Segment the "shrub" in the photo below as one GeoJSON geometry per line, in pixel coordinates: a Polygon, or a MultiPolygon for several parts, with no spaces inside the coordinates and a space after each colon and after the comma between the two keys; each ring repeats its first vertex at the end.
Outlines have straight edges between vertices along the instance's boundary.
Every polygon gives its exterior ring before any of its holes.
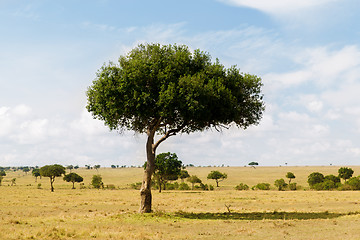
{"type": "Polygon", "coordinates": [[[332,175],[329,175],[325,176],[325,180],[330,180],[334,182],[335,183],[340,183],[340,178],[337,176],[330,174],[332,175]]]}
{"type": "Polygon", "coordinates": [[[132,183],[130,186],[130,188],[138,190],[140,190],[142,183],[143,182],[135,182],[137,183],[132,183]]]}
{"type": "Polygon", "coordinates": [[[281,179],[279,179],[275,180],[274,186],[275,185],[278,189],[280,191],[286,190],[285,189],[287,186],[288,185],[282,177],[281,179]]]}
{"type": "Polygon", "coordinates": [[[174,183],[166,183],[166,187],[163,189],[166,190],[164,189],[169,190],[175,190],[179,188],[179,184],[176,182],[174,183]]]}
{"type": "Polygon", "coordinates": [[[98,189],[100,188],[104,188],[104,184],[103,184],[101,175],[93,175],[92,179],[91,184],[93,187],[98,189]]]}
{"type": "Polygon", "coordinates": [[[259,183],[251,188],[254,190],[256,189],[261,190],[270,190],[270,184],[268,183],[259,183]]]}
{"type": "Polygon", "coordinates": [[[314,184],[315,185],[324,181],[324,175],[318,172],[315,172],[311,173],[308,177],[308,183],[310,187],[310,188],[314,188],[314,184]]]}
{"type": "Polygon", "coordinates": [[[113,184],[108,184],[106,187],[107,189],[114,190],[116,189],[116,186],[113,184]]]}
{"type": "Polygon", "coordinates": [[[184,183],[180,183],[179,186],[179,188],[177,189],[182,190],[190,190],[191,189],[188,184],[184,183]]]}
{"type": "Polygon", "coordinates": [[[297,184],[295,183],[290,183],[289,185],[289,189],[293,191],[297,190],[297,184]]]}
{"type": "Polygon", "coordinates": [[[313,189],[318,190],[330,190],[338,188],[340,185],[340,183],[339,182],[335,183],[334,181],[327,179],[326,178],[323,182],[317,183],[312,186],[313,189]]]}
{"type": "Polygon", "coordinates": [[[349,179],[346,184],[350,186],[352,190],[360,190],[360,179],[356,177],[353,177],[349,179]]]}
{"type": "Polygon", "coordinates": [[[239,185],[235,186],[235,189],[238,190],[249,190],[249,186],[245,184],[241,183],[239,185]]]}

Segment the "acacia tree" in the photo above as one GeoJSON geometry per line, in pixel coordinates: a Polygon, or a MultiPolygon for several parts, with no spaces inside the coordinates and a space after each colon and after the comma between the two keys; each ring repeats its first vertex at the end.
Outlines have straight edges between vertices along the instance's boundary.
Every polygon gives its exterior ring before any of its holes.
{"type": "Polygon", "coordinates": [[[188,171],[183,169],[183,170],[180,171],[180,172],[179,179],[180,177],[182,184],[184,181],[184,179],[190,177],[189,173],[188,172],[188,171]]]}
{"type": "Polygon", "coordinates": [[[169,153],[162,153],[157,155],[155,159],[155,167],[154,176],[158,183],[159,187],[159,192],[161,192],[163,186],[164,191],[165,190],[166,182],[170,180],[177,180],[181,172],[182,164],[182,163],[178,158],[176,154],[168,152],[169,153]]]}
{"type": "Polygon", "coordinates": [[[139,44],[125,56],[121,56],[117,64],[111,63],[102,67],[97,73],[97,77],[87,91],[87,110],[92,113],[93,117],[102,120],[110,129],[119,131],[130,130],[147,135],[146,148],[147,163],[140,192],[141,198],[140,212],[151,212],[151,178],[155,169],[155,160],[156,150],[160,144],[168,138],[179,133],[189,133],[214,128],[218,130],[224,127],[228,127],[232,124],[244,129],[251,125],[259,123],[264,109],[263,97],[261,91],[262,84],[260,78],[254,75],[243,74],[234,66],[227,69],[217,60],[213,63],[209,54],[196,49],[192,54],[187,46],[180,45],[139,44]]]}
{"type": "Polygon", "coordinates": [[[187,181],[189,181],[192,185],[192,190],[194,189],[194,185],[197,183],[202,183],[201,179],[196,176],[197,175],[191,175],[193,176],[188,177],[187,181]]]}
{"type": "Polygon", "coordinates": [[[68,182],[72,182],[73,186],[72,189],[75,189],[75,182],[83,182],[83,177],[82,177],[76,173],[68,173],[70,174],[66,174],[63,178],[63,180],[68,182]]]}
{"type": "Polygon", "coordinates": [[[222,173],[218,171],[212,171],[208,174],[207,179],[212,179],[216,181],[217,187],[219,187],[219,181],[221,181],[227,178],[227,174],[226,173],[222,173]]]}
{"type": "Polygon", "coordinates": [[[55,191],[54,190],[53,184],[55,180],[56,177],[59,177],[65,174],[65,167],[61,166],[63,165],[53,164],[55,165],[46,165],[40,168],[40,175],[44,177],[49,177],[50,179],[51,188],[51,192],[55,191]]]}
{"type": "Polygon", "coordinates": [[[338,176],[343,179],[344,179],[344,180],[346,184],[346,180],[351,178],[354,172],[351,168],[345,167],[341,167],[338,171],[339,176],[338,174],[338,176]]]}
{"type": "Polygon", "coordinates": [[[35,182],[37,182],[37,178],[40,177],[41,177],[40,170],[41,169],[36,168],[32,170],[32,174],[35,178],[35,182]]]}
{"type": "Polygon", "coordinates": [[[291,172],[287,172],[286,177],[287,178],[289,179],[289,186],[291,184],[291,180],[296,178],[294,174],[291,172]]]}

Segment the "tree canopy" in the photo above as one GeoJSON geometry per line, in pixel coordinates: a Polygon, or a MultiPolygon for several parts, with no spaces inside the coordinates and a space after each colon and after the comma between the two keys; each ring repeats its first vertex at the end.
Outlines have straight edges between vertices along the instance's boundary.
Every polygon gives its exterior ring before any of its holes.
{"type": "Polygon", "coordinates": [[[218,171],[212,171],[208,174],[207,179],[214,179],[216,182],[218,188],[219,186],[219,181],[221,181],[227,178],[227,174],[226,173],[222,173],[218,171]]]}
{"type": "Polygon", "coordinates": [[[73,185],[72,189],[75,189],[75,182],[81,182],[83,181],[83,177],[82,177],[76,173],[68,173],[70,174],[66,174],[63,178],[64,181],[71,182],[73,183],[73,185]]]}
{"type": "Polygon", "coordinates": [[[296,178],[294,174],[295,173],[289,172],[287,172],[286,177],[287,178],[289,178],[289,184],[291,184],[291,180],[296,178]]]}
{"type": "Polygon", "coordinates": [[[345,180],[346,183],[346,180],[351,178],[354,172],[353,169],[346,167],[341,167],[338,171],[339,177],[345,180]]]}
{"type": "Polygon", "coordinates": [[[40,168],[40,175],[44,177],[49,177],[50,179],[51,188],[51,192],[55,191],[54,190],[53,184],[55,180],[55,177],[59,177],[65,174],[65,167],[61,166],[63,165],[53,164],[55,165],[46,165],[40,168]]]}
{"type": "Polygon", "coordinates": [[[213,63],[208,53],[196,50],[192,53],[186,45],[139,44],[125,56],[120,57],[118,63],[110,63],[102,67],[97,73],[96,79],[87,91],[87,110],[92,113],[93,117],[102,120],[110,129],[119,131],[130,130],[140,133],[146,133],[148,138],[146,143],[147,165],[144,175],[143,185],[140,192],[142,197],[141,212],[151,212],[151,177],[154,171],[156,149],[165,139],[178,133],[190,133],[196,131],[202,131],[213,127],[217,129],[230,126],[232,124],[245,129],[251,125],[259,123],[264,109],[263,96],[261,92],[262,83],[260,78],[254,75],[240,73],[239,69],[234,66],[227,69],[217,60],[213,63]],[[155,141],[155,134],[162,135],[155,141]]]}
{"type": "Polygon", "coordinates": [[[155,161],[155,168],[154,175],[155,179],[157,179],[159,187],[159,192],[161,192],[162,186],[165,191],[165,185],[167,181],[172,180],[177,180],[181,172],[182,164],[182,163],[178,158],[176,154],[174,153],[166,152],[168,153],[161,153],[156,156],[155,161]]]}

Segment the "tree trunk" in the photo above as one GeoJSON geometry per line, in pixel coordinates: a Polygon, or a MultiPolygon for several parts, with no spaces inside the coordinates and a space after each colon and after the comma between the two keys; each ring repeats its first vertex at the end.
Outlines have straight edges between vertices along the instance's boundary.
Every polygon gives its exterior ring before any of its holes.
{"type": "Polygon", "coordinates": [[[75,189],[74,183],[76,182],[72,182],[73,184],[72,190],[73,189],[75,189]]]}
{"type": "Polygon", "coordinates": [[[219,187],[218,183],[218,179],[214,179],[216,180],[217,187],[219,187]]]}
{"type": "Polygon", "coordinates": [[[51,179],[53,178],[50,178],[51,188],[51,192],[54,192],[53,182],[55,182],[51,179]]]}
{"type": "Polygon", "coordinates": [[[151,183],[151,178],[154,171],[155,165],[155,151],[153,148],[154,136],[155,132],[149,130],[147,136],[148,134],[147,144],[146,142],[147,163],[143,178],[142,185],[140,191],[141,199],[141,203],[139,212],[142,213],[148,213],[152,212],[151,206],[152,204],[151,183]]]}

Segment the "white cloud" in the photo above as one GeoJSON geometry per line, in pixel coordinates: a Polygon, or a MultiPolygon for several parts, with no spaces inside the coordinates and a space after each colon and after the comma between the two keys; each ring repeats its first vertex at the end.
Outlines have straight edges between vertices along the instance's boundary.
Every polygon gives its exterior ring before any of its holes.
{"type": "Polygon", "coordinates": [[[24,116],[28,115],[31,111],[31,108],[28,106],[24,104],[20,104],[22,105],[18,105],[13,108],[15,109],[12,109],[13,114],[20,116],[24,116]]]}
{"type": "Polygon", "coordinates": [[[270,1],[266,0],[218,0],[220,1],[229,4],[242,7],[246,7],[251,8],[274,15],[282,15],[284,14],[289,15],[295,12],[309,9],[325,5],[332,2],[336,2],[338,0],[319,0],[315,1],[311,0],[274,0],[270,1]]]}

